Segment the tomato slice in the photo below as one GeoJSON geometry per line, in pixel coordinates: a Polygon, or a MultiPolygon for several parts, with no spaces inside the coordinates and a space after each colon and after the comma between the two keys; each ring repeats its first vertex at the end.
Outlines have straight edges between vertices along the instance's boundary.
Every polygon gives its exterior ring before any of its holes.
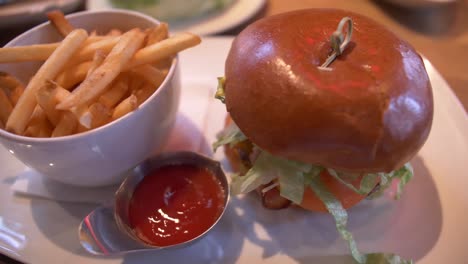
{"type": "MultiPolygon", "coordinates": [[[[321,180],[327,188],[341,203],[345,210],[355,205],[364,199],[368,195],[361,195],[355,192],[345,185],[337,180],[332,176],[328,173],[325,169],[320,175],[321,180]]],[[[314,193],[311,188],[306,188],[304,194],[302,203],[300,205],[302,208],[313,211],[322,212],[328,212],[324,204],[314,193]]],[[[354,185],[358,190],[359,188],[362,177],[355,177],[357,178],[348,182],[354,185]]]]}

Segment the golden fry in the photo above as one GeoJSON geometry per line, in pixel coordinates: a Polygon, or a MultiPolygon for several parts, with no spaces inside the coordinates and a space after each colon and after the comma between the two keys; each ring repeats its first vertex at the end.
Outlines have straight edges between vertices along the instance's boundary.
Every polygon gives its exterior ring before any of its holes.
{"type": "Polygon", "coordinates": [[[84,114],[80,117],[79,121],[82,126],[89,129],[91,128],[95,128],[103,125],[107,123],[111,120],[111,113],[110,109],[102,104],[102,103],[97,102],[92,104],[84,114]]]}
{"type": "Polygon", "coordinates": [[[130,91],[134,91],[140,88],[145,82],[146,81],[142,78],[130,72],[129,73],[129,80],[128,85],[129,83],[129,89],[130,91]]]}
{"type": "Polygon", "coordinates": [[[151,45],[139,50],[130,62],[131,63],[126,64],[125,71],[141,65],[146,64],[150,64],[167,57],[174,55],[179,52],[188,48],[198,45],[201,41],[200,37],[196,35],[189,33],[181,33],[179,34],[151,45]]]}
{"type": "Polygon", "coordinates": [[[112,115],[112,120],[115,120],[131,112],[137,108],[138,104],[136,96],[132,94],[118,105],[115,108],[112,115]]]}
{"type": "Polygon", "coordinates": [[[35,94],[40,87],[44,84],[46,80],[53,80],[63,67],[73,55],[75,52],[87,38],[87,32],[81,29],[77,29],[72,32],[62,41],[60,45],[38,70],[29,83],[23,94],[12,112],[6,126],[8,130],[21,135],[24,131],[34,109],[36,105],[36,101],[35,94]]]}
{"type": "Polygon", "coordinates": [[[61,73],[60,73],[56,79],[57,84],[62,87],[68,90],[69,90],[77,84],[83,81],[86,77],[88,72],[92,65],[92,61],[86,61],[74,66],[73,65],[71,69],[66,69],[61,73]]]}
{"type": "Polygon", "coordinates": [[[148,46],[156,43],[168,38],[169,33],[168,32],[168,24],[166,23],[162,23],[155,27],[150,29],[148,34],[145,46],[148,46]]]}
{"type": "Polygon", "coordinates": [[[66,111],[65,111],[61,117],[60,121],[59,122],[53,131],[51,137],[57,137],[70,135],[74,133],[77,128],[78,124],[78,122],[74,114],[70,112],[66,111]]]}
{"type": "Polygon", "coordinates": [[[119,41],[112,50],[101,65],[86,79],[80,84],[66,100],[57,105],[57,108],[63,110],[88,103],[101,94],[108,88],[110,83],[119,75],[125,65],[127,65],[144,40],[144,35],[138,28],[125,33],[121,36],[119,41]]]}
{"type": "Polygon", "coordinates": [[[133,93],[137,98],[137,104],[140,105],[145,101],[154,93],[157,88],[154,85],[147,83],[144,85],[139,89],[133,92],[133,93]]]}
{"type": "Polygon", "coordinates": [[[94,55],[93,59],[89,68],[86,75],[86,78],[88,78],[94,70],[100,66],[104,60],[106,56],[106,54],[101,50],[97,50],[94,55]]]}
{"type": "Polygon", "coordinates": [[[5,90],[0,89],[0,121],[5,124],[7,121],[12,111],[13,107],[8,97],[4,91],[5,90]]]}
{"type": "Polygon", "coordinates": [[[22,85],[18,85],[11,91],[10,96],[10,100],[13,106],[15,106],[19,100],[19,99],[22,95],[24,91],[24,86],[22,85]]]}
{"type": "Polygon", "coordinates": [[[167,71],[162,71],[150,65],[146,64],[141,66],[135,68],[135,69],[131,70],[131,72],[138,76],[142,78],[156,87],[159,87],[160,85],[164,80],[167,74],[167,71]]]}
{"type": "Polygon", "coordinates": [[[97,50],[101,50],[105,53],[109,53],[119,41],[121,37],[105,37],[104,39],[90,43],[91,44],[85,46],[80,50],[76,53],[72,60],[80,62],[90,60],[93,58],[94,54],[97,50]]]}
{"type": "Polygon", "coordinates": [[[48,120],[56,127],[60,120],[63,113],[55,109],[56,106],[59,102],[56,95],[58,89],[56,89],[56,84],[51,82],[47,82],[40,88],[39,88],[36,94],[36,99],[39,106],[43,109],[46,114],[48,120]]]}
{"type": "Polygon", "coordinates": [[[40,44],[27,46],[11,47],[0,48],[0,63],[20,62],[29,61],[43,61],[47,59],[60,44],[61,43],[53,43],[49,44],[40,44]]]}
{"type": "Polygon", "coordinates": [[[118,36],[122,35],[122,31],[117,29],[112,29],[105,35],[108,36],[118,36]]]}
{"type": "Polygon", "coordinates": [[[28,122],[28,126],[33,126],[39,124],[39,123],[47,121],[47,118],[45,113],[42,108],[38,105],[37,104],[33,112],[29,121],[28,122]]]}
{"type": "Polygon", "coordinates": [[[121,76],[115,83],[112,87],[103,94],[100,97],[98,101],[105,106],[109,108],[113,108],[119,102],[122,100],[129,89],[129,84],[128,77],[126,76],[121,76]]]}
{"type": "Polygon", "coordinates": [[[51,11],[46,14],[48,18],[51,23],[63,37],[65,37],[75,29],[64,16],[63,12],[62,12],[58,10],[53,10],[55,11],[51,11]]]}
{"type": "Polygon", "coordinates": [[[12,91],[18,86],[23,85],[18,79],[8,73],[4,72],[0,72],[0,88],[2,88],[6,93],[10,93],[12,91]]]}

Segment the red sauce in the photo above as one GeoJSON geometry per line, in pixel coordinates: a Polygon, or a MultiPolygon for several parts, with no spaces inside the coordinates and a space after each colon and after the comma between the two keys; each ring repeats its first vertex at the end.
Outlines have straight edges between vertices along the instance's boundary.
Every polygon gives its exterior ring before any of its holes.
{"type": "Polygon", "coordinates": [[[197,167],[193,165],[170,165],[155,170],[141,181],[135,190],[129,206],[129,223],[139,238],[149,244],[157,246],[164,246],[173,245],[193,239],[209,229],[223,211],[225,195],[220,182],[211,172],[206,169],[197,167]]]}

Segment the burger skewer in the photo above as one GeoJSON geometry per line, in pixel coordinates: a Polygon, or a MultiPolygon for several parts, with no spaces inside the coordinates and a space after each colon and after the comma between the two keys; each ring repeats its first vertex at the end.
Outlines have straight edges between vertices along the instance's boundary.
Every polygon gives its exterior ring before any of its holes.
{"type": "Polygon", "coordinates": [[[331,70],[327,68],[337,57],[341,55],[349,43],[350,43],[353,31],[353,23],[352,19],[348,17],[344,17],[339,23],[336,31],[331,34],[330,40],[333,51],[332,53],[320,67],[317,67],[321,70],[331,70]],[[348,25],[347,29],[347,33],[348,34],[344,35],[343,28],[346,23],[348,25]]]}

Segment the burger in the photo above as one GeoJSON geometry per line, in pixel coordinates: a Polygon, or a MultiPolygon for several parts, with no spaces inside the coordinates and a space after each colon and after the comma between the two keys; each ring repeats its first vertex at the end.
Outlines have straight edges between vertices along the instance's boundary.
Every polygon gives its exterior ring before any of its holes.
{"type": "Polygon", "coordinates": [[[232,168],[237,174],[233,176],[231,187],[233,194],[254,192],[259,194],[265,208],[276,209],[298,206],[311,211],[331,213],[335,218],[338,231],[348,242],[355,261],[368,264],[369,259],[376,258],[400,263],[397,255],[381,254],[365,255],[358,252],[350,233],[346,230],[347,210],[367,197],[378,197],[395,180],[399,181],[396,196],[400,196],[405,185],[413,176],[413,170],[408,162],[420,149],[429,135],[433,116],[433,100],[430,82],[421,57],[409,44],[378,23],[364,16],[343,10],[329,9],[306,9],[280,14],[259,20],[244,29],[234,40],[225,64],[225,76],[219,79],[216,97],[225,103],[228,114],[225,127],[214,144],[214,148],[224,146],[226,156],[232,168]]]}

